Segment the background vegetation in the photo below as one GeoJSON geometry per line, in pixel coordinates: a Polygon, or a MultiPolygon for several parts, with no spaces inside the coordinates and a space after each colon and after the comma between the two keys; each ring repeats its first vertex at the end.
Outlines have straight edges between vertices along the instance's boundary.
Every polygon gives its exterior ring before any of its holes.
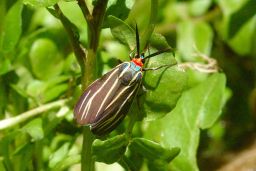
{"type": "Polygon", "coordinates": [[[96,164],[98,170],[115,169],[120,170],[120,166],[127,170],[176,170],[181,171],[210,170],[239,170],[256,168],[255,130],[256,102],[255,76],[256,38],[256,0],[250,0],[143,0],[95,0],[91,1],[75,0],[0,0],[0,145],[0,170],[16,171],[29,170],[78,170],[82,162],[82,170],[89,170],[88,166],[94,166],[94,160],[110,164],[118,162],[119,165],[104,165],[96,164]],[[73,122],[73,107],[82,91],[91,81],[105,73],[118,64],[118,60],[127,61],[129,53],[135,47],[134,24],[138,24],[141,40],[141,46],[148,53],[171,46],[175,49],[175,59],[172,53],[166,53],[150,60],[147,64],[148,67],[171,63],[177,60],[179,64],[171,68],[145,72],[143,83],[148,91],[140,96],[138,100],[140,107],[134,104],[126,118],[119,127],[108,136],[95,140],[91,150],[91,144],[94,137],[73,122]]]}

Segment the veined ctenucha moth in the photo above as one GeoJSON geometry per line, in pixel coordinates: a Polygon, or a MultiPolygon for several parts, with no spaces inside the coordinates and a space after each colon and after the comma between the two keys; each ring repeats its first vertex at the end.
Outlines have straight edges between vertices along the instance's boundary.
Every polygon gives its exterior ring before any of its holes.
{"type": "Polygon", "coordinates": [[[163,67],[169,67],[176,64],[167,65],[163,65],[156,68],[143,68],[145,61],[150,58],[160,54],[171,50],[170,48],[162,50],[144,57],[144,53],[140,53],[140,45],[138,29],[136,24],[136,54],[132,53],[131,52],[130,57],[131,61],[127,62],[123,62],[104,75],[100,78],[93,82],[83,93],[77,103],[74,110],[74,115],[77,122],[81,125],[90,125],[91,130],[94,134],[99,135],[104,135],[110,132],[117,127],[127,114],[134,99],[142,83],[143,71],[151,70],[155,70],[159,69],[163,67]]]}

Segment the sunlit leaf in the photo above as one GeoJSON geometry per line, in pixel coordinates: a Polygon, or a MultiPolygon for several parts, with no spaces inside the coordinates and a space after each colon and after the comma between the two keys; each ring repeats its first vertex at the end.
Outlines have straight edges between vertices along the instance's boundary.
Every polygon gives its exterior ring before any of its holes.
{"type": "Polygon", "coordinates": [[[59,1],[61,0],[23,0],[24,4],[26,4],[30,5],[34,7],[47,7],[52,6],[58,2],[59,1]]]}
{"type": "Polygon", "coordinates": [[[128,140],[126,136],[127,135],[119,135],[112,138],[103,141],[96,139],[93,143],[93,145],[92,150],[96,160],[97,161],[103,162],[109,164],[116,162],[122,157],[126,149],[126,147],[128,144],[128,140]]]}
{"type": "Polygon", "coordinates": [[[6,52],[13,50],[17,43],[20,37],[22,30],[22,18],[21,14],[22,14],[23,5],[21,0],[18,0],[9,10],[6,16],[5,17],[4,26],[1,34],[0,41],[0,49],[6,52]]]}
{"type": "Polygon", "coordinates": [[[37,78],[42,79],[42,80],[52,78],[56,76],[62,72],[63,62],[62,58],[58,52],[58,50],[54,42],[49,39],[43,38],[36,40],[33,44],[30,51],[29,56],[33,71],[37,78]]]}
{"type": "Polygon", "coordinates": [[[198,170],[196,159],[196,154],[199,141],[200,129],[205,129],[211,127],[220,115],[224,104],[225,97],[224,93],[225,87],[225,76],[222,74],[218,74],[216,73],[197,86],[186,91],[182,95],[173,111],[168,114],[164,117],[160,119],[150,123],[147,128],[146,136],[155,141],[160,142],[166,147],[170,148],[173,147],[181,147],[181,153],[172,161],[170,166],[174,170],[180,170],[193,171],[198,170]]]}
{"type": "Polygon", "coordinates": [[[38,119],[35,119],[31,121],[22,128],[23,131],[28,133],[31,137],[33,142],[34,141],[41,140],[44,136],[44,132],[42,126],[42,119],[40,118],[36,118],[38,119]]]}

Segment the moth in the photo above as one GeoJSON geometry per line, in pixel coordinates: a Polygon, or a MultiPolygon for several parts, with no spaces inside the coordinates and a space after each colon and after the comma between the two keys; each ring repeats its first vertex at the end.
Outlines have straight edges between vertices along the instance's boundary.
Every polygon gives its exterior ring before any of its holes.
{"type": "Polygon", "coordinates": [[[140,47],[139,32],[136,24],[136,54],[131,52],[130,57],[131,61],[122,63],[118,65],[114,68],[88,86],[79,99],[74,109],[74,116],[78,124],[83,125],[90,125],[90,128],[93,133],[100,136],[105,135],[109,133],[117,127],[127,114],[135,97],[136,97],[138,91],[142,84],[143,72],[149,70],[155,70],[159,69],[163,67],[169,67],[176,64],[166,65],[162,65],[156,68],[143,68],[145,61],[150,58],[160,54],[172,50],[169,48],[165,49],[146,56],[142,53],[140,53],[140,47]]]}

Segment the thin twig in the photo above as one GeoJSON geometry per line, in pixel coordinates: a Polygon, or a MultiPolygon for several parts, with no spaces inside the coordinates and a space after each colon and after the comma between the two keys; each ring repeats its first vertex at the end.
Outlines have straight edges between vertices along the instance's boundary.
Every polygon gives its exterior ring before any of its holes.
{"type": "Polygon", "coordinates": [[[71,42],[72,47],[74,51],[76,57],[82,70],[83,73],[84,69],[84,64],[86,60],[86,51],[84,47],[82,45],[79,40],[79,34],[77,29],[75,25],[68,20],[67,17],[65,17],[58,5],[59,4],[55,4],[54,7],[56,13],[58,17],[62,23],[64,27],[67,32],[71,42]]]}
{"type": "Polygon", "coordinates": [[[68,103],[68,99],[62,99],[64,100],[60,100],[46,104],[45,104],[41,106],[28,111],[20,114],[17,116],[10,118],[2,120],[0,120],[0,130],[4,130],[5,129],[13,126],[25,121],[30,118],[38,115],[42,113],[51,109],[52,109],[63,106],[67,101],[68,103]]]}
{"type": "Polygon", "coordinates": [[[90,23],[92,21],[93,17],[90,13],[90,12],[86,4],[85,0],[77,0],[79,7],[80,7],[85,19],[87,22],[88,23],[90,23]]]}

